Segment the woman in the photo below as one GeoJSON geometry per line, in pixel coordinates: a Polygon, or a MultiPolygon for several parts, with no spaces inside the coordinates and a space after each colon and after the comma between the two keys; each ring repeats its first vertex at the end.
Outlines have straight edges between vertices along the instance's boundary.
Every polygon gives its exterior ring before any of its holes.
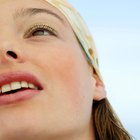
{"type": "Polygon", "coordinates": [[[77,12],[68,4],[66,0],[13,0],[1,0],[0,3],[0,60],[0,122],[0,140],[130,140],[131,138],[113,111],[106,97],[106,91],[99,70],[98,63],[98,59],[92,38],[83,21],[77,12]]]}

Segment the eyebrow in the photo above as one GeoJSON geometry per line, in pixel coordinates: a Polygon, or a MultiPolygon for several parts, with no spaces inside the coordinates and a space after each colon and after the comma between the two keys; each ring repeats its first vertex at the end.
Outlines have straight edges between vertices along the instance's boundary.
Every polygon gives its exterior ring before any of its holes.
{"type": "Polygon", "coordinates": [[[48,9],[38,8],[25,8],[27,9],[21,8],[23,9],[18,9],[14,14],[14,16],[13,16],[15,20],[18,18],[29,16],[30,17],[43,13],[48,14],[53,16],[59,20],[63,23],[64,23],[64,21],[59,15],[48,9]]]}

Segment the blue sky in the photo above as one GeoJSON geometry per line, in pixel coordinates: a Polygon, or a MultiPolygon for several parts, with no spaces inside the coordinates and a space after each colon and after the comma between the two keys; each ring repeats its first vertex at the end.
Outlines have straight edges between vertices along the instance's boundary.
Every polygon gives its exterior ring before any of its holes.
{"type": "Polygon", "coordinates": [[[87,23],[91,32],[93,35],[96,46],[98,51],[99,57],[100,67],[106,87],[108,93],[108,97],[112,105],[125,126],[128,130],[137,140],[140,139],[140,79],[140,0],[118,0],[114,1],[110,0],[76,0],[67,0],[76,7],[87,23]]]}

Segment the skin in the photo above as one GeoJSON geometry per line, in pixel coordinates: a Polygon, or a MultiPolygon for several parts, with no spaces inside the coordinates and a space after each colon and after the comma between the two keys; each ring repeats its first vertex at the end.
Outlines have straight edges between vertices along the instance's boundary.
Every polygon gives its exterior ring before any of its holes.
{"type": "Polygon", "coordinates": [[[94,128],[92,122],[92,116],[91,116],[93,100],[100,100],[106,97],[106,93],[103,84],[97,76],[93,72],[93,68],[88,64],[84,55],[79,45],[69,24],[63,15],[56,9],[43,0],[5,0],[0,0],[0,69],[0,73],[21,71],[31,73],[37,77],[43,86],[43,90],[36,96],[29,100],[7,105],[0,106],[0,139],[5,140],[71,140],[94,140],[94,128]],[[26,8],[43,8],[51,10],[62,18],[63,22],[53,15],[43,13],[30,17],[26,16],[13,19],[13,15],[17,9],[26,8]],[[57,31],[57,36],[53,35],[46,31],[47,35],[24,37],[25,33],[30,27],[31,25],[41,23],[48,25],[57,31]],[[5,53],[10,50],[14,52],[17,56],[17,59],[5,53]]]}

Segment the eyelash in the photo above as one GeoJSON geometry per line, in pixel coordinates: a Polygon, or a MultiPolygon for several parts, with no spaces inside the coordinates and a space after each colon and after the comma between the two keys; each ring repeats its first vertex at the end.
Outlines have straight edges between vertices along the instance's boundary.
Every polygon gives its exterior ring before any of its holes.
{"type": "MultiPolygon", "coordinates": [[[[44,30],[44,31],[47,31],[51,35],[57,36],[57,31],[51,27],[45,24],[37,24],[30,27],[25,33],[24,38],[30,38],[30,37],[34,36],[33,33],[37,32],[37,31],[43,31],[44,30]]],[[[42,36],[42,35],[37,35],[37,36],[42,36]]],[[[43,36],[44,36],[44,35],[43,36]]]]}

